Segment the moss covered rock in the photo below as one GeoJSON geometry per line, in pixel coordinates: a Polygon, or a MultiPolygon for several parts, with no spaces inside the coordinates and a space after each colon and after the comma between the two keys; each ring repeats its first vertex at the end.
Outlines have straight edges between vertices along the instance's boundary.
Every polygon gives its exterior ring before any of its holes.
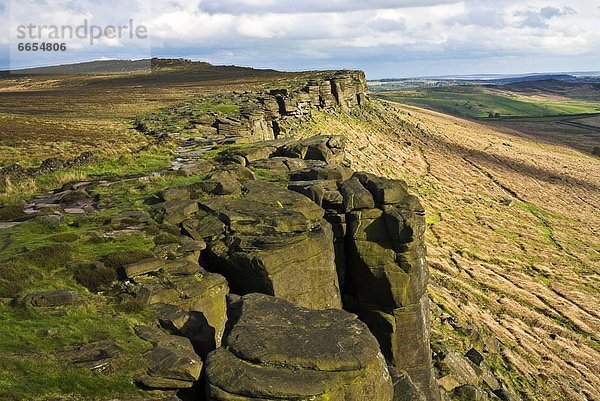
{"type": "Polygon", "coordinates": [[[269,183],[252,181],[245,184],[245,194],[239,198],[214,198],[201,202],[201,207],[216,216],[226,225],[225,235],[209,243],[207,255],[209,269],[224,275],[235,293],[242,294],[258,292],[286,299],[298,305],[317,309],[332,308],[341,308],[341,299],[336,268],[331,227],[323,220],[324,210],[302,195],[269,183]]]}
{"type": "Polygon", "coordinates": [[[208,396],[210,400],[237,401],[262,399],[275,400],[323,400],[353,401],[366,400],[391,401],[393,392],[392,384],[384,359],[379,350],[378,345],[366,326],[353,315],[340,310],[328,310],[318,311],[297,307],[286,301],[261,294],[248,294],[232,305],[232,321],[224,346],[209,355],[206,367],[208,396]]]}

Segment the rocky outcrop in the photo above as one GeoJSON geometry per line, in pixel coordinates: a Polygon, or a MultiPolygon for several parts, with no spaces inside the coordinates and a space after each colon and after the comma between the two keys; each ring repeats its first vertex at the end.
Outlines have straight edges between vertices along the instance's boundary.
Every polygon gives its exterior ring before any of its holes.
{"type": "MultiPolygon", "coordinates": [[[[203,252],[207,268],[226,277],[233,292],[241,295],[256,292],[276,296],[298,305],[315,309],[340,308],[343,297],[345,308],[357,314],[378,340],[384,356],[392,366],[405,372],[421,394],[428,399],[435,400],[439,396],[432,368],[431,351],[429,345],[429,305],[426,290],[428,277],[424,239],[424,211],[417,198],[409,194],[406,183],[350,170],[344,156],[344,142],[341,138],[320,136],[303,140],[284,139],[259,143],[226,152],[221,160],[239,165],[237,177],[241,190],[228,195],[214,196],[199,200],[201,212],[184,222],[184,227],[195,239],[207,241],[207,249],[203,252]],[[258,167],[287,181],[287,190],[276,184],[252,179],[251,174],[241,173],[247,167],[258,167]]],[[[204,182],[194,186],[208,188],[204,182]]]]}
{"type": "Polygon", "coordinates": [[[238,198],[215,198],[201,202],[202,208],[225,223],[226,233],[222,238],[210,242],[207,253],[208,267],[226,277],[234,292],[241,294],[256,292],[277,296],[303,306],[316,309],[341,308],[341,298],[334,260],[332,229],[323,221],[323,210],[303,196],[270,183],[249,181],[244,184],[244,195],[238,198]]]}
{"type": "Polygon", "coordinates": [[[224,138],[244,137],[254,141],[261,141],[274,139],[280,137],[281,131],[286,122],[309,117],[313,109],[330,110],[337,108],[347,112],[357,109],[365,103],[367,95],[367,88],[365,76],[362,71],[342,71],[337,73],[327,74],[319,79],[309,81],[306,85],[295,90],[287,88],[271,90],[248,102],[249,104],[243,107],[239,115],[232,117],[221,117],[216,119],[213,124],[217,131],[217,135],[224,138]]]}
{"type": "Polygon", "coordinates": [[[428,275],[425,257],[426,252],[423,238],[425,226],[424,211],[417,198],[408,194],[406,184],[401,181],[388,180],[363,173],[358,173],[342,185],[347,224],[346,245],[346,261],[347,307],[359,315],[379,340],[384,355],[398,368],[406,371],[427,399],[437,399],[437,389],[431,368],[432,364],[429,342],[429,307],[426,289],[428,275]]]}
{"type": "MultiPolygon", "coordinates": [[[[210,399],[223,401],[264,400],[437,400],[439,396],[433,372],[429,338],[429,306],[426,290],[428,277],[424,239],[424,211],[417,198],[409,194],[406,183],[352,170],[345,156],[343,136],[323,136],[301,139],[286,138],[281,131],[286,122],[307,118],[314,109],[352,111],[364,104],[366,93],[364,73],[345,72],[313,80],[294,89],[279,89],[260,94],[249,94],[238,115],[196,116],[196,124],[206,128],[200,136],[188,139],[170,173],[186,184],[147,196],[148,211],[125,211],[108,218],[111,230],[103,238],[143,230],[156,236],[153,252],[118,265],[121,282],[109,284],[117,272],[104,283],[118,299],[128,299],[156,313],[156,328],[138,327],[137,334],[153,346],[144,356],[145,364],[136,381],[146,388],[161,389],[206,388],[210,399]],[[205,361],[206,383],[199,383],[202,366],[205,361]]],[[[94,192],[87,185],[54,194],[50,203],[95,211],[101,201],[88,196],[94,192]]],[[[475,381],[455,373],[445,379],[450,390],[470,395],[475,381]]],[[[50,306],[63,302],[57,294],[38,294],[27,299],[31,305],[50,306]]],[[[468,367],[482,377],[484,369],[475,362],[468,367]]]]}
{"type": "Polygon", "coordinates": [[[307,196],[326,210],[325,219],[330,222],[334,233],[334,244],[339,281],[345,298],[345,307],[354,312],[366,323],[380,343],[384,356],[397,368],[406,371],[422,393],[429,399],[435,400],[438,396],[437,385],[433,376],[431,354],[429,343],[429,306],[426,291],[428,275],[425,257],[424,232],[425,226],[424,211],[417,198],[408,193],[406,184],[401,181],[385,179],[364,173],[354,173],[350,178],[344,166],[330,164],[325,168],[321,166],[306,169],[292,175],[288,187],[307,196]]]}
{"type": "Polygon", "coordinates": [[[343,311],[333,309],[317,311],[297,307],[283,300],[259,294],[248,294],[232,304],[230,326],[223,347],[210,354],[206,362],[207,387],[209,400],[217,401],[272,400],[321,400],[358,401],[366,400],[391,401],[393,392],[391,379],[387,371],[384,359],[378,349],[377,343],[364,324],[353,315],[343,311]]]}

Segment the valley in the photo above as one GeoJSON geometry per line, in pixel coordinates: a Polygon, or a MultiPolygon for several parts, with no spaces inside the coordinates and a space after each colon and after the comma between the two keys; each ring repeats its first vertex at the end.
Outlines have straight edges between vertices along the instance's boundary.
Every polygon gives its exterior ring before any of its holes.
{"type": "Polygon", "coordinates": [[[600,90],[596,83],[573,83],[549,79],[538,81],[528,81],[499,85],[452,85],[435,88],[408,88],[401,91],[378,89],[374,96],[388,100],[420,106],[459,117],[477,120],[503,131],[550,143],[559,143],[590,153],[600,144],[598,132],[593,125],[586,124],[585,121],[595,121],[600,113],[600,90]]]}

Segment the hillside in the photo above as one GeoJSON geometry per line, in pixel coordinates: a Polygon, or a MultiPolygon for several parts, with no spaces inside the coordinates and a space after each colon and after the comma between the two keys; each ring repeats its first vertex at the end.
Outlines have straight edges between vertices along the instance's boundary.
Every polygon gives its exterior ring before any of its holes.
{"type": "Polygon", "coordinates": [[[72,70],[79,72],[93,71],[101,66],[107,70],[114,68],[113,73],[68,75],[40,74],[44,72],[52,72],[52,67],[35,70],[36,74],[7,75],[0,80],[0,168],[16,162],[27,167],[37,166],[48,157],[73,158],[84,152],[91,152],[100,157],[114,156],[125,153],[130,153],[148,144],[147,138],[132,129],[134,117],[186,101],[197,93],[209,94],[235,90],[244,91],[291,76],[285,73],[236,67],[219,67],[204,63],[191,63],[178,60],[152,60],[153,68],[151,72],[139,69],[139,62],[110,62],[90,63],[72,66],[72,70]]]}
{"type": "Polygon", "coordinates": [[[524,400],[598,400],[600,395],[599,359],[598,270],[600,263],[597,208],[600,204],[600,171],[598,159],[560,146],[544,144],[499,132],[484,125],[415,107],[376,102],[371,114],[340,119],[322,115],[306,134],[317,132],[344,132],[350,141],[349,152],[356,167],[388,177],[406,179],[426,204],[428,225],[427,241],[432,280],[430,288],[434,317],[432,324],[433,341],[442,347],[456,347],[465,353],[474,344],[484,349],[493,360],[495,371],[521,391],[524,400]]]}
{"type": "Polygon", "coordinates": [[[452,86],[437,88],[418,88],[401,91],[388,91],[378,92],[377,96],[384,99],[408,103],[430,108],[450,114],[465,117],[481,119],[501,119],[555,117],[561,115],[597,114],[599,110],[600,91],[595,84],[569,84],[558,81],[537,81],[499,86],[478,86],[474,85],[462,86],[452,86]]]}
{"type": "Polygon", "coordinates": [[[346,71],[291,74],[205,65],[173,65],[167,61],[151,74],[8,77],[0,81],[0,117],[9,122],[0,128],[0,135],[16,142],[3,142],[0,220],[0,312],[5,323],[0,328],[0,399],[177,399],[203,399],[205,381],[210,396],[218,400],[287,399],[369,399],[397,400],[438,399],[435,377],[445,390],[442,399],[600,400],[600,319],[598,305],[600,172],[598,158],[570,148],[500,131],[490,126],[424,109],[366,97],[364,73],[346,71]],[[423,254],[426,243],[430,286],[423,254]],[[252,296],[253,291],[277,297],[252,296]]]}

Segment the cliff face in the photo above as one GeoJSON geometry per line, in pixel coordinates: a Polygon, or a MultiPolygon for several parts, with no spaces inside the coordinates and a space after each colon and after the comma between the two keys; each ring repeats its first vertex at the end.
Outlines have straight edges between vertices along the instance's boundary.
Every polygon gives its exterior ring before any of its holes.
{"type": "Polygon", "coordinates": [[[274,89],[257,97],[243,107],[240,115],[226,118],[218,118],[213,125],[217,130],[216,135],[226,138],[235,137],[245,137],[255,141],[276,139],[284,133],[281,127],[292,121],[308,117],[312,109],[331,110],[338,108],[344,111],[350,111],[359,107],[367,100],[367,88],[365,76],[362,71],[353,71],[351,72],[342,72],[309,81],[298,89],[274,89]]]}
{"type": "MultiPolygon", "coordinates": [[[[223,149],[207,168],[208,178],[180,191],[182,199],[168,200],[162,207],[172,223],[181,226],[185,235],[207,244],[200,261],[206,269],[225,278],[232,294],[262,293],[288,301],[297,306],[314,309],[344,309],[356,313],[377,341],[395,385],[395,400],[416,399],[438,400],[439,394],[433,373],[429,336],[429,303],[426,291],[428,276],[424,238],[425,225],[424,211],[418,199],[410,194],[404,181],[386,179],[352,170],[346,157],[344,136],[320,136],[299,140],[293,138],[293,130],[285,130],[308,120],[314,110],[352,112],[362,107],[367,100],[366,82],[363,72],[342,72],[283,89],[239,96],[241,107],[239,115],[204,119],[205,141],[235,145],[223,149]],[[199,205],[200,213],[181,215],[169,202],[190,202],[199,205]],[[256,172],[272,183],[257,179],[256,172]]],[[[208,355],[209,398],[215,400],[254,399],[247,394],[274,399],[314,396],[350,400],[376,397],[380,401],[390,399],[392,393],[363,385],[373,373],[359,372],[361,390],[335,384],[346,379],[330,377],[325,388],[309,390],[290,385],[282,386],[277,390],[256,387],[248,375],[259,375],[268,384],[288,374],[295,363],[272,370],[270,359],[284,351],[267,340],[280,334],[266,323],[247,327],[251,336],[264,336],[266,350],[258,357],[244,356],[237,335],[234,344],[232,335],[240,325],[230,318],[228,328],[208,323],[223,341],[223,348],[208,355]],[[247,362],[261,360],[248,371],[247,362]],[[231,372],[221,369],[223,365],[233,366],[231,372]]],[[[336,358],[348,351],[341,349],[328,356],[326,352],[301,367],[325,363],[319,358],[336,358]]],[[[337,328],[317,335],[324,344],[334,340],[337,328]]],[[[326,369],[318,368],[301,380],[310,382],[319,370],[327,379],[326,369]]],[[[197,171],[193,160],[180,167],[183,171],[197,171]]],[[[260,305],[271,308],[269,299],[265,299],[260,305]]],[[[286,363],[298,357],[295,350],[286,363]]],[[[309,334],[306,341],[318,341],[309,334]]],[[[239,319],[246,319],[242,311],[239,319]]]]}

